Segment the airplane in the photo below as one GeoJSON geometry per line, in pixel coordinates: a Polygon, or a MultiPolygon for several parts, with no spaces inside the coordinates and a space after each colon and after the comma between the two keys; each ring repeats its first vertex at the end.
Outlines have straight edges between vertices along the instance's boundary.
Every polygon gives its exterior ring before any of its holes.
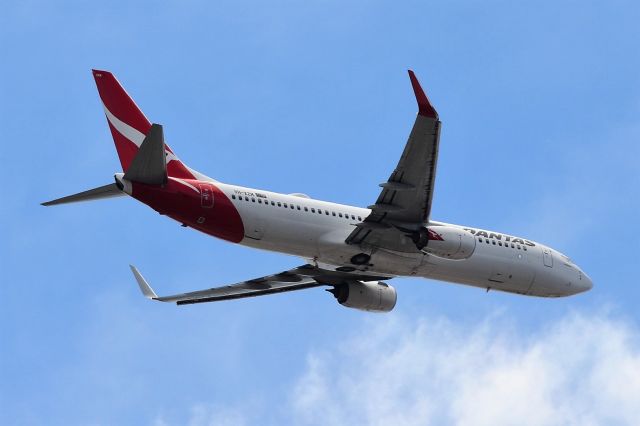
{"type": "Polygon", "coordinates": [[[558,297],[581,293],[592,289],[592,280],[569,257],[543,244],[509,234],[432,220],[430,216],[435,180],[441,124],[438,114],[423,90],[413,71],[407,71],[418,106],[418,113],[402,155],[387,181],[380,184],[380,192],[374,203],[365,208],[318,200],[301,193],[284,194],[223,183],[190,168],[180,160],[164,140],[162,125],[150,122],[110,71],[92,70],[123,171],[114,175],[114,183],[44,203],[48,206],[122,196],[130,196],[187,227],[232,243],[293,255],[304,259],[305,264],[289,270],[225,286],[167,296],[158,296],[135,266],[129,265],[143,295],[149,299],[181,305],[237,299],[324,286],[342,306],[372,312],[389,312],[396,306],[397,290],[386,282],[395,277],[419,277],[529,296],[558,297]]]}

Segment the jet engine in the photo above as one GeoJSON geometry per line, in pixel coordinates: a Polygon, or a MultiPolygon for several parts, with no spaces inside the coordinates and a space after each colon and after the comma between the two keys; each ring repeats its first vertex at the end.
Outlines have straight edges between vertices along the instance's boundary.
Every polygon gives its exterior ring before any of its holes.
{"type": "Polygon", "coordinates": [[[395,288],[385,282],[377,281],[350,281],[336,286],[331,290],[326,290],[332,293],[340,304],[344,306],[360,310],[372,312],[390,312],[395,306],[397,299],[397,294],[395,288]]]}
{"type": "Polygon", "coordinates": [[[471,256],[475,248],[476,241],[474,236],[469,232],[463,229],[450,226],[430,226],[421,228],[420,230],[410,235],[417,248],[425,253],[444,258],[456,260],[465,259],[471,256]]]}

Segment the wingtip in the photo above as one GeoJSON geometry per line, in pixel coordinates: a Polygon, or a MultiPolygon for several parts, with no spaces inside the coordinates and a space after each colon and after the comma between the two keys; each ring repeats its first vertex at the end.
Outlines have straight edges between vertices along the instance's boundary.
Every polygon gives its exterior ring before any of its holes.
{"type": "Polygon", "coordinates": [[[130,264],[130,268],[135,278],[142,293],[146,298],[151,299],[158,299],[156,294],[135,266],[130,264]]]}
{"type": "Polygon", "coordinates": [[[437,112],[430,102],[424,91],[421,86],[413,70],[409,69],[408,68],[408,72],[416,100],[418,104],[419,110],[418,114],[424,116],[433,118],[438,120],[438,116],[437,112]]]}

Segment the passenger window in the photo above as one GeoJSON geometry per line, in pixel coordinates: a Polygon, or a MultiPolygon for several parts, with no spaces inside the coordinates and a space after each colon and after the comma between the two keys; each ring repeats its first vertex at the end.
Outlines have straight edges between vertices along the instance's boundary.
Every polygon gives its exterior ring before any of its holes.
{"type": "Polygon", "coordinates": [[[294,205],[290,205],[290,206],[291,209],[295,209],[295,206],[294,205]]]}
{"type": "Polygon", "coordinates": [[[488,244],[490,243],[488,239],[485,239],[485,243],[488,244]]]}
{"type": "Polygon", "coordinates": [[[304,209],[305,212],[308,212],[308,207],[305,206],[304,209]]]}
{"type": "Polygon", "coordinates": [[[342,213],[337,214],[340,215],[338,216],[342,218],[343,216],[343,214],[342,213]]]}
{"type": "Polygon", "coordinates": [[[359,215],[358,217],[358,220],[361,221],[362,221],[362,219],[359,215]]]}
{"type": "Polygon", "coordinates": [[[523,246],[524,251],[527,251],[527,247],[525,246],[523,246]]]}
{"type": "Polygon", "coordinates": [[[283,203],[284,208],[287,208],[288,207],[287,203],[283,203]]]}
{"type": "Polygon", "coordinates": [[[479,242],[483,242],[483,239],[480,237],[478,237],[479,242]]]}
{"type": "Polygon", "coordinates": [[[262,200],[260,199],[258,199],[258,203],[261,204],[262,202],[262,200]]]}
{"type": "Polygon", "coordinates": [[[336,214],[335,212],[334,212],[332,212],[332,216],[334,216],[335,218],[336,214]]]}
{"type": "Polygon", "coordinates": [[[318,209],[318,213],[321,214],[322,214],[322,210],[320,209],[318,209]]]}
{"type": "Polygon", "coordinates": [[[497,245],[502,246],[502,243],[500,242],[497,243],[499,244],[497,245]]]}
{"type": "Polygon", "coordinates": [[[329,212],[325,210],[325,214],[328,215],[329,215],[329,212]]]}
{"type": "Polygon", "coordinates": [[[315,208],[311,208],[311,212],[315,213],[315,208]]]}
{"type": "Polygon", "coordinates": [[[235,195],[234,195],[232,195],[232,199],[234,199],[235,201],[236,197],[235,195]]]}
{"type": "Polygon", "coordinates": [[[492,244],[495,245],[496,245],[496,244],[495,240],[492,240],[492,244]]]}
{"type": "Polygon", "coordinates": [[[296,206],[297,208],[297,210],[301,210],[300,206],[296,206]]]}
{"type": "Polygon", "coordinates": [[[255,198],[252,198],[251,201],[255,203],[255,198]]]}
{"type": "Polygon", "coordinates": [[[271,201],[271,205],[274,206],[275,206],[275,202],[273,201],[271,201]]]}
{"type": "Polygon", "coordinates": [[[352,220],[355,220],[355,216],[353,215],[351,215],[352,220]]]}
{"type": "Polygon", "coordinates": [[[517,249],[520,250],[521,248],[521,246],[519,245],[517,245],[517,249]]]}
{"type": "Polygon", "coordinates": [[[515,247],[514,243],[511,243],[511,248],[515,248],[515,247]]]}

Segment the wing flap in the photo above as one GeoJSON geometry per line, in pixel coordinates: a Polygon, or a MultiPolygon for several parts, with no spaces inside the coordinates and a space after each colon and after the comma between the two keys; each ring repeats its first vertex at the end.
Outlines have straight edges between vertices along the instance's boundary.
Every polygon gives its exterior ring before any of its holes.
{"type": "Polygon", "coordinates": [[[202,303],[227,300],[230,300],[242,298],[255,297],[265,295],[298,290],[317,287],[325,285],[314,281],[304,284],[274,286],[270,288],[244,292],[230,291],[225,294],[206,296],[193,299],[176,300],[176,304],[180,305],[202,303]]]}

